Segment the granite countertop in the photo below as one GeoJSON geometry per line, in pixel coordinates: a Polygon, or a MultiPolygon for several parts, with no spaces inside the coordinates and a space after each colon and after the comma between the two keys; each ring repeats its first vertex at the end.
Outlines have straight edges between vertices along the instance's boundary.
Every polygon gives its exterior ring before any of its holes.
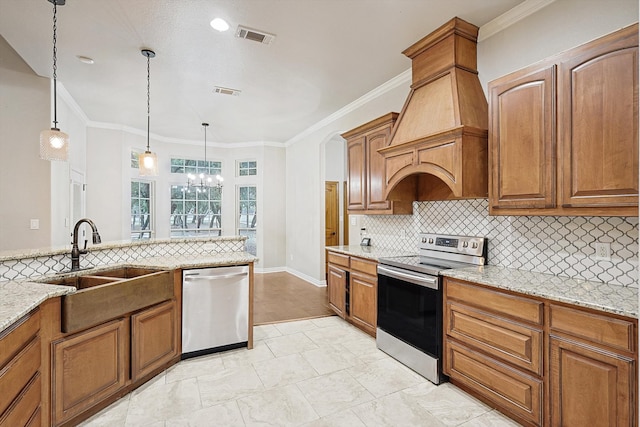
{"type": "Polygon", "coordinates": [[[122,267],[132,267],[155,268],[163,270],[172,270],[180,268],[190,268],[209,267],[250,263],[259,260],[253,255],[246,252],[230,252],[217,254],[173,256],[144,258],[124,263],[111,264],[64,274],[60,274],[34,279],[15,281],[0,282],[0,333],[29,312],[37,307],[48,298],[58,297],[76,292],[76,288],[69,286],[52,285],[40,282],[47,280],[78,275],[97,274],[101,271],[122,267]]]}
{"type": "Polygon", "coordinates": [[[0,333],[22,317],[38,306],[47,299],[72,293],[76,291],[75,287],[53,285],[23,281],[9,281],[7,282],[0,282],[0,333]]]}
{"type": "Polygon", "coordinates": [[[325,248],[331,251],[353,256],[361,257],[378,261],[381,258],[400,256],[407,256],[416,255],[416,252],[406,252],[372,246],[349,245],[347,246],[329,246],[325,248]]]}
{"type": "Polygon", "coordinates": [[[440,273],[444,276],[468,281],[539,297],[630,317],[638,319],[638,289],[612,284],[577,279],[565,278],[553,275],[494,266],[482,266],[458,269],[446,270],[440,273]]]}

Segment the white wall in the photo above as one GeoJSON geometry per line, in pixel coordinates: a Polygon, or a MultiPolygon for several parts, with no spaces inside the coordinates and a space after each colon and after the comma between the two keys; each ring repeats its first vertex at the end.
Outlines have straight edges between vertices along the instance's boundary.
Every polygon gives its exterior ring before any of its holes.
{"type": "Polygon", "coordinates": [[[638,21],[638,0],[557,0],[537,12],[496,34],[478,43],[478,67],[480,79],[486,94],[487,82],[553,55],[607,34],[638,21]]]}
{"type": "MultiPolygon", "coordinates": [[[[338,198],[339,222],[338,226],[339,230],[339,240],[338,244],[342,245],[344,241],[344,221],[347,220],[344,216],[344,186],[343,184],[346,180],[346,141],[338,135],[337,135],[325,143],[324,158],[324,181],[338,181],[338,198]]],[[[324,212],[324,203],[322,205],[324,212]]]]}
{"type": "MultiPolygon", "coordinates": [[[[599,1],[593,0],[557,0],[534,14],[518,22],[478,44],[478,63],[479,75],[485,91],[487,82],[536,61],[610,32],[637,21],[638,17],[638,2],[634,0],[599,1]]],[[[391,111],[400,111],[409,92],[409,82],[389,91],[288,146],[287,154],[287,265],[291,270],[320,283],[324,276],[324,230],[317,224],[323,224],[321,198],[324,188],[320,181],[322,174],[317,157],[325,154],[319,148],[322,143],[336,134],[353,128],[391,111]]],[[[407,59],[407,69],[411,65],[407,59]]],[[[354,234],[353,225],[350,235],[354,234]]]]}
{"type": "Polygon", "coordinates": [[[296,274],[318,283],[322,282],[324,275],[324,207],[322,203],[324,198],[324,183],[322,179],[325,170],[320,168],[325,154],[323,144],[338,135],[392,111],[400,112],[409,91],[409,80],[406,83],[384,93],[336,120],[324,126],[297,142],[287,147],[287,192],[286,196],[287,224],[287,267],[296,274]]]}
{"type": "Polygon", "coordinates": [[[50,115],[50,80],[37,76],[0,35],[0,158],[2,162],[0,169],[0,250],[21,249],[51,246],[51,215],[50,162],[39,158],[39,138],[40,132],[51,128],[50,115]],[[30,219],[39,219],[40,226],[38,230],[30,230],[30,219]]]}

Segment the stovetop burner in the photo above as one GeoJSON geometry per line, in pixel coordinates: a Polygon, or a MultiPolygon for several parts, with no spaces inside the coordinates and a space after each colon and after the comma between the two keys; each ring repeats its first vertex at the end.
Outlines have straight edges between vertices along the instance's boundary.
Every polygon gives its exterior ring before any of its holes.
{"type": "Polygon", "coordinates": [[[419,255],[380,258],[378,263],[425,274],[437,275],[444,270],[485,264],[486,240],[482,237],[439,235],[421,233],[418,247],[419,255]]]}

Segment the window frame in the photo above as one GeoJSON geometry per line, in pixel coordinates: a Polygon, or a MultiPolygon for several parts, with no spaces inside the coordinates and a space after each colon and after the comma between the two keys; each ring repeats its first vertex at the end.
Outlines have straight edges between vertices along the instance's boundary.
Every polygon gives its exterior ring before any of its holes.
{"type": "MultiPolygon", "coordinates": [[[[130,178],[129,217],[130,227],[129,225],[130,240],[149,240],[156,236],[155,215],[155,181],[134,177],[130,178]],[[148,200],[148,207],[149,211],[148,216],[148,229],[134,229],[136,221],[134,217],[133,208],[134,194],[132,190],[133,183],[142,184],[149,184],[149,191],[148,198],[140,198],[140,188],[138,188],[138,195],[135,199],[139,202],[142,200],[148,200]],[[148,234],[148,237],[144,238],[144,234],[148,234]]],[[[137,215],[143,215],[142,213],[137,215]]]]}
{"type": "MultiPolygon", "coordinates": [[[[250,243],[251,240],[250,235],[247,241],[246,248],[247,252],[257,255],[258,227],[258,185],[254,184],[238,184],[236,187],[236,231],[239,236],[247,236],[247,233],[251,232],[255,235],[253,244],[250,243]],[[251,203],[252,201],[255,205],[255,209],[251,226],[243,227],[241,220],[242,214],[241,210],[243,203],[251,203]],[[254,188],[254,198],[252,199],[249,197],[245,199],[241,199],[242,189],[245,188],[254,188]]],[[[247,211],[247,219],[246,223],[248,226],[248,221],[249,211],[247,211]]]]}
{"type": "Polygon", "coordinates": [[[236,160],[236,177],[254,177],[258,175],[258,162],[254,158],[250,160],[236,160]],[[245,171],[248,173],[241,173],[245,171]]]}
{"type": "Polygon", "coordinates": [[[183,191],[187,186],[183,183],[174,182],[169,184],[169,235],[170,239],[185,238],[211,237],[222,236],[223,228],[222,220],[223,218],[223,194],[222,189],[217,190],[215,186],[212,186],[206,191],[210,198],[202,200],[198,196],[204,194],[193,188],[188,191],[183,191]],[[200,225],[207,222],[203,221],[198,221],[198,215],[203,215],[198,213],[198,207],[203,203],[208,203],[210,209],[212,202],[219,206],[218,212],[213,211],[202,216],[202,220],[206,219],[209,215],[212,215],[211,224],[217,216],[218,227],[210,227],[202,228],[200,225]],[[182,202],[182,212],[175,213],[174,202],[182,202]],[[188,203],[195,207],[195,212],[186,213],[188,203]],[[178,217],[184,226],[179,228],[174,227],[178,217]],[[219,193],[219,199],[211,198],[212,191],[219,193]],[[175,195],[174,191],[181,193],[184,197],[177,199],[175,195]],[[192,223],[196,221],[196,228],[190,227],[187,225],[192,223]],[[191,193],[194,197],[186,197],[191,193]]]}

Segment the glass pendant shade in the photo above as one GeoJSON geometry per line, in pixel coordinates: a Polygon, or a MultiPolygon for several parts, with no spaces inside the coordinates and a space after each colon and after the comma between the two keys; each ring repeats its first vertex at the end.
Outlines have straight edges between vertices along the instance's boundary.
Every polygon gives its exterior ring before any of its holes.
{"type": "Polygon", "coordinates": [[[149,151],[144,151],[146,152],[140,154],[138,159],[139,161],[139,174],[142,176],[158,176],[158,164],[157,155],[149,151]]]}
{"type": "Polygon", "coordinates": [[[49,130],[45,130],[40,133],[40,158],[45,160],[56,161],[67,161],[68,157],[69,136],[65,133],[56,128],[52,128],[49,130]]]}

